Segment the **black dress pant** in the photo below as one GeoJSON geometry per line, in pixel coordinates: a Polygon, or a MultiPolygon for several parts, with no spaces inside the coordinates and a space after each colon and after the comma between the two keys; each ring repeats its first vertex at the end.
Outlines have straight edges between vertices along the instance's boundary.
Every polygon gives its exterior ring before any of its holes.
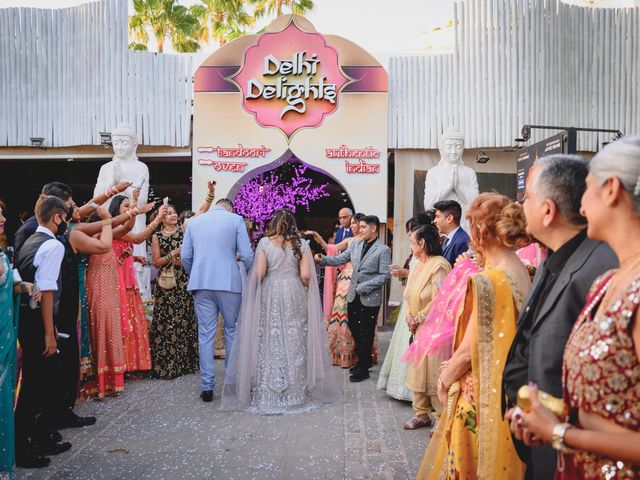
{"type": "Polygon", "coordinates": [[[372,366],[372,349],[377,321],[377,317],[381,306],[369,307],[363,305],[359,295],[356,295],[353,301],[348,303],[348,324],[356,345],[356,352],[358,356],[358,362],[357,366],[367,371],[372,366]]]}
{"type": "Polygon", "coordinates": [[[74,407],[77,396],[79,380],[79,347],[77,331],[77,318],[72,314],[59,315],[56,324],[59,332],[68,334],[70,338],[65,338],[59,337],[57,341],[59,352],[59,379],[54,388],[53,396],[55,400],[51,404],[47,412],[47,415],[53,423],[65,420],[71,414],[74,407]]]}
{"type": "Polygon", "coordinates": [[[29,446],[29,439],[45,432],[50,427],[42,417],[51,401],[51,394],[54,390],[59,369],[59,361],[57,353],[46,359],[43,354],[45,348],[43,323],[40,308],[33,310],[28,307],[22,307],[20,313],[18,336],[22,351],[22,382],[15,413],[15,427],[16,455],[24,454],[29,446]]]}

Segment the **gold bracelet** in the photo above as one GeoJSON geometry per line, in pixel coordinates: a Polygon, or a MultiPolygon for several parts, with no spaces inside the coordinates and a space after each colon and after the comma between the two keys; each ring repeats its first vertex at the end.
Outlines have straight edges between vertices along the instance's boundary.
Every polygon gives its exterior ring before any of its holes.
{"type": "Polygon", "coordinates": [[[206,198],[205,201],[206,203],[210,203],[214,200],[215,196],[209,193],[206,198]]]}
{"type": "Polygon", "coordinates": [[[111,226],[113,221],[113,219],[111,218],[107,219],[103,219],[101,223],[102,223],[102,226],[111,226]]]}

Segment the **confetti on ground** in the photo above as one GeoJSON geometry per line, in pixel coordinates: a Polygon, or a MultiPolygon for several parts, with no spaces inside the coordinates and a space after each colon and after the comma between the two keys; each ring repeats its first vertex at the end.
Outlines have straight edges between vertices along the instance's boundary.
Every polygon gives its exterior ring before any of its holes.
{"type": "MultiPolygon", "coordinates": [[[[41,470],[18,470],[18,479],[69,480],[127,480],[131,479],[178,480],[188,479],[207,480],[355,480],[396,480],[413,479],[421,461],[430,430],[404,431],[401,424],[412,416],[411,404],[392,399],[376,388],[379,365],[371,370],[371,379],[360,383],[349,383],[348,371],[336,367],[336,374],[343,376],[343,398],[341,402],[296,415],[260,416],[246,412],[221,412],[219,407],[224,361],[216,360],[217,383],[212,404],[199,400],[199,377],[191,374],[174,380],[129,380],[121,397],[82,403],[74,410],[80,415],[94,415],[99,419],[96,425],[80,429],[62,430],[64,440],[74,444],[70,451],[52,458],[51,466],[41,470]]],[[[392,332],[379,332],[379,347],[382,353],[386,351],[392,332]]]]}

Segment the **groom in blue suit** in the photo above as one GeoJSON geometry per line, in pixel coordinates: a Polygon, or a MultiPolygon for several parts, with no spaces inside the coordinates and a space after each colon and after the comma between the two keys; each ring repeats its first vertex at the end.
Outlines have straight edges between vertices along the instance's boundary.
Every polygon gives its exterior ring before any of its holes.
{"type": "Polygon", "coordinates": [[[441,235],[445,235],[442,246],[443,250],[443,255],[449,262],[453,266],[458,256],[468,250],[469,236],[460,225],[462,210],[460,204],[454,200],[442,200],[434,204],[435,214],[434,223],[438,229],[441,235]]]}
{"type": "Polygon", "coordinates": [[[182,264],[189,275],[188,290],[193,293],[195,310],[198,321],[199,353],[199,361],[202,391],[201,397],[204,402],[212,401],[215,382],[214,353],[214,342],[217,329],[218,313],[223,317],[226,350],[225,367],[228,363],[241,301],[242,287],[242,279],[239,265],[237,261],[238,255],[247,271],[251,268],[254,257],[247,231],[242,217],[231,212],[233,207],[231,200],[223,199],[217,202],[215,207],[206,213],[193,217],[188,223],[181,251],[182,264]]]}

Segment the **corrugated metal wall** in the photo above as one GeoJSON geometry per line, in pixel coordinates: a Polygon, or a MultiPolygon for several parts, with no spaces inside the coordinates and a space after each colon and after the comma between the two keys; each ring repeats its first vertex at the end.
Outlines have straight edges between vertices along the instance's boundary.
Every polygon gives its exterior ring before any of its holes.
{"type": "Polygon", "coordinates": [[[189,146],[192,90],[192,75],[191,58],[187,56],[166,55],[128,50],[127,0],[104,0],[64,9],[0,8],[0,146],[29,146],[31,137],[43,137],[47,147],[100,144],[100,131],[109,131],[124,119],[136,127],[141,143],[153,145],[189,146]]]}
{"type": "MultiPolygon", "coordinates": [[[[436,148],[439,135],[448,125],[456,126],[465,134],[467,147],[502,147],[512,145],[524,124],[536,124],[619,129],[626,133],[638,133],[640,128],[640,8],[605,9],[571,6],[555,0],[466,0],[455,4],[454,17],[455,50],[449,55],[391,57],[390,64],[389,148],[436,148]]],[[[609,140],[611,135],[580,134],[579,149],[596,150],[600,142],[609,140]]],[[[550,131],[532,132],[533,141],[548,136],[550,131]]]]}

